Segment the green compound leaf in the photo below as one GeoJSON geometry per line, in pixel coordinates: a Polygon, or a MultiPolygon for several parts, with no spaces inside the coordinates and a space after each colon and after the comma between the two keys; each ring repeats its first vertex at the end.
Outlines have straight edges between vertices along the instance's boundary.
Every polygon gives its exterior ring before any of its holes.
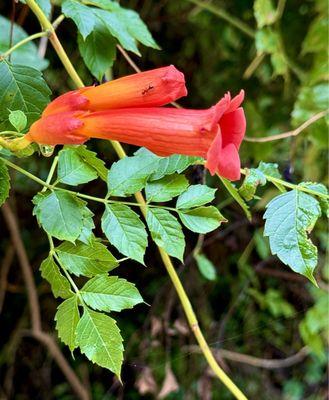
{"type": "Polygon", "coordinates": [[[110,271],[118,266],[118,262],[105,246],[98,242],[94,242],[91,244],[78,243],[75,245],[69,242],[65,242],[56,248],[56,252],[61,262],[68,271],[78,276],[82,275],[85,276],[90,277],[110,271]]]}
{"type": "Polygon", "coordinates": [[[76,331],[76,343],[80,348],[82,353],[86,355],[89,360],[104,368],[106,368],[113,372],[120,380],[120,375],[123,358],[123,350],[122,339],[119,328],[118,328],[115,320],[106,315],[85,308],[84,313],[78,324],[76,331]]]}
{"type": "Polygon", "coordinates": [[[86,183],[91,181],[97,178],[97,171],[84,161],[79,155],[77,148],[65,148],[59,152],[58,165],[58,170],[57,172],[59,181],[66,184],[75,186],[76,185],[86,183]]]}
{"type": "Polygon", "coordinates": [[[157,180],[163,177],[163,176],[170,175],[176,172],[180,173],[186,170],[190,166],[196,163],[200,159],[197,157],[188,156],[180,155],[173,155],[168,157],[162,158],[158,157],[159,159],[159,163],[156,171],[151,175],[150,180],[157,180]]]}
{"type": "MultiPolygon", "coordinates": [[[[35,68],[41,70],[45,69],[49,65],[48,60],[41,58],[38,52],[38,48],[33,41],[30,41],[16,49],[11,55],[11,64],[18,64],[26,66],[35,68]]],[[[0,15],[0,54],[4,53],[8,50],[10,46],[10,42],[8,39],[11,35],[11,28],[12,24],[10,20],[0,15]]],[[[20,26],[15,23],[13,25],[12,45],[16,44],[29,36],[20,26]]]]}
{"type": "Polygon", "coordinates": [[[112,245],[113,245],[123,254],[143,264],[144,263],[143,259],[147,244],[147,235],[144,224],[143,224],[138,215],[127,206],[122,204],[113,204],[107,205],[102,218],[102,230],[112,245]]]}
{"type": "Polygon", "coordinates": [[[144,154],[146,155],[139,155],[131,157],[126,157],[119,161],[112,164],[108,176],[108,182],[109,194],[112,196],[126,196],[140,191],[146,184],[146,182],[149,177],[156,169],[158,165],[158,159],[152,156],[144,154]]]}
{"type": "Polygon", "coordinates": [[[182,261],[185,247],[185,241],[183,232],[180,224],[175,217],[170,214],[167,210],[158,208],[153,208],[149,207],[147,213],[146,221],[149,229],[151,233],[152,237],[156,244],[162,248],[170,255],[177,258],[182,261]]]}
{"type": "Polygon", "coordinates": [[[205,255],[201,254],[196,254],[195,257],[196,262],[199,270],[202,276],[207,279],[207,280],[212,281],[216,280],[217,276],[216,268],[213,264],[205,255]]]}
{"type": "Polygon", "coordinates": [[[80,146],[75,148],[80,157],[90,166],[95,169],[98,175],[102,180],[106,182],[107,180],[108,170],[105,166],[105,165],[104,161],[99,158],[98,158],[96,153],[88,149],[86,145],[82,145],[80,146]]]}
{"type": "Polygon", "coordinates": [[[84,207],[82,211],[83,213],[83,225],[81,233],[78,238],[78,240],[86,244],[90,244],[94,238],[93,232],[92,232],[95,227],[93,220],[93,218],[94,214],[86,207],[84,207]]]}
{"type": "Polygon", "coordinates": [[[116,42],[104,24],[99,21],[97,21],[93,30],[84,41],[82,35],[78,35],[78,44],[80,53],[86,65],[92,74],[98,81],[102,81],[104,75],[113,65],[114,61],[116,58],[116,42]]]}
{"type": "Polygon", "coordinates": [[[5,202],[9,195],[10,187],[10,177],[7,166],[6,166],[2,160],[0,160],[0,208],[4,202],[5,202]]]}
{"type": "Polygon", "coordinates": [[[96,310],[109,312],[114,311],[118,312],[124,309],[128,309],[132,308],[137,304],[142,303],[143,299],[134,284],[127,281],[116,276],[109,276],[106,274],[101,274],[91,279],[84,285],[80,291],[82,297],[86,304],[96,310]]]}
{"type": "Polygon", "coordinates": [[[78,1],[72,0],[65,0],[62,4],[62,11],[65,16],[72,19],[76,25],[78,29],[84,40],[85,40],[88,35],[93,31],[94,26],[96,22],[96,18],[90,8],[82,4],[78,1]]]}
{"type": "Polygon", "coordinates": [[[10,110],[21,110],[27,116],[27,128],[38,118],[49,101],[50,91],[40,72],[33,68],[21,65],[12,65],[5,61],[0,61],[0,131],[13,130],[9,118],[10,110]]]}
{"type": "Polygon", "coordinates": [[[190,186],[187,190],[180,195],[177,200],[176,207],[179,209],[186,209],[194,207],[197,207],[210,202],[214,199],[216,190],[205,185],[197,184],[199,185],[194,185],[190,186]]]}
{"type": "Polygon", "coordinates": [[[85,203],[80,200],[74,195],[61,191],[56,191],[45,194],[39,194],[34,197],[33,201],[35,205],[34,211],[34,215],[36,215],[39,223],[48,234],[60,240],[65,240],[73,242],[78,238],[82,231],[85,216],[84,212],[84,208],[85,203]]]}
{"type": "Polygon", "coordinates": [[[176,172],[180,173],[186,170],[190,166],[197,163],[202,158],[198,157],[179,155],[172,155],[168,157],[160,157],[156,155],[147,149],[145,148],[141,148],[134,153],[137,156],[141,156],[145,155],[151,157],[159,161],[155,172],[148,178],[152,181],[154,180],[158,180],[167,175],[171,175],[176,172]]]}
{"type": "Polygon", "coordinates": [[[138,13],[132,10],[127,9],[122,7],[118,7],[116,13],[121,22],[125,25],[130,35],[137,41],[143,44],[148,47],[156,49],[160,49],[160,48],[155,41],[152,36],[147,27],[141,19],[138,13]]]}
{"type": "Polygon", "coordinates": [[[77,298],[76,296],[73,296],[63,302],[58,306],[57,311],[55,315],[56,327],[57,332],[58,330],[58,335],[62,342],[68,346],[72,352],[77,347],[76,340],[76,332],[80,317],[77,298]]]}
{"type": "Polygon", "coordinates": [[[131,51],[140,56],[141,55],[139,51],[135,40],[133,36],[128,32],[127,28],[120,18],[118,14],[104,10],[94,9],[94,14],[108,30],[109,33],[118,40],[122,47],[127,50],[131,51]]]}
{"type": "Polygon", "coordinates": [[[321,214],[320,206],[317,200],[311,196],[298,190],[293,190],[275,197],[267,206],[267,209],[264,215],[265,223],[264,235],[269,237],[271,251],[274,255],[276,254],[283,263],[289,266],[292,270],[305,276],[316,285],[313,273],[317,263],[317,249],[308,237],[308,233],[311,232],[318,218],[321,214]]]}
{"type": "Polygon", "coordinates": [[[52,291],[55,297],[68,298],[72,296],[73,294],[70,289],[70,284],[66,277],[62,275],[57,265],[53,259],[53,258],[50,254],[41,264],[40,268],[41,272],[41,276],[48,281],[51,286],[52,291]]]}
{"type": "Polygon", "coordinates": [[[277,178],[281,178],[281,175],[278,170],[278,165],[274,163],[267,163],[261,162],[257,168],[246,169],[246,176],[239,190],[240,195],[247,201],[251,200],[255,196],[256,190],[259,185],[263,186],[267,183],[266,175],[277,178]]]}
{"type": "Polygon", "coordinates": [[[227,222],[227,221],[215,206],[209,206],[207,207],[199,207],[194,209],[188,210],[183,210],[179,211],[179,215],[182,222],[188,229],[194,232],[199,233],[206,233],[210,232],[214,230],[220,226],[222,222],[227,222]]]}
{"type": "Polygon", "coordinates": [[[146,198],[148,202],[163,202],[168,201],[177,196],[181,193],[189,186],[189,182],[187,180],[184,175],[175,174],[171,175],[168,175],[156,181],[152,181],[147,183],[145,189],[146,198]]]}

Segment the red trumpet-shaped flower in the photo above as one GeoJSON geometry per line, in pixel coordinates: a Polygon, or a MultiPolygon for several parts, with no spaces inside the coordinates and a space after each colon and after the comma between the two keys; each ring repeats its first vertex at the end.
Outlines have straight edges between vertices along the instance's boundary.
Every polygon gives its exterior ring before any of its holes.
{"type": "Polygon", "coordinates": [[[246,126],[244,113],[240,105],[243,100],[244,94],[242,90],[232,101],[228,92],[216,105],[206,110],[196,110],[165,108],[128,108],[94,112],[84,111],[69,111],[44,117],[33,124],[26,138],[39,143],[51,145],[62,144],[80,144],[91,138],[109,139],[144,147],[161,156],[167,156],[173,154],[179,154],[200,156],[206,158],[206,166],[212,174],[217,172],[222,176],[232,180],[240,179],[240,161],[238,151],[244,135],[246,126]]]}
{"type": "Polygon", "coordinates": [[[205,110],[195,110],[160,107],[186,94],[184,75],[172,66],[129,76],[94,87],[88,87],[64,94],[56,99],[47,106],[40,119],[33,124],[24,138],[28,141],[47,145],[68,144],[82,144],[90,138],[109,139],[144,147],[161,156],[177,154],[200,156],[206,159],[206,166],[212,174],[217,173],[231,180],[240,179],[240,161],[238,151],[244,136],[246,125],[244,111],[240,106],[244,97],[243,91],[232,100],[229,92],[214,106],[205,110]]]}
{"type": "Polygon", "coordinates": [[[184,74],[172,66],[165,67],[130,75],[114,80],[98,86],[87,87],[66,93],[60,96],[49,104],[43,112],[42,117],[67,111],[81,110],[96,111],[113,109],[117,108],[154,107],[158,107],[170,103],[183,96],[186,96],[187,92],[185,85],[185,81],[184,74]]]}

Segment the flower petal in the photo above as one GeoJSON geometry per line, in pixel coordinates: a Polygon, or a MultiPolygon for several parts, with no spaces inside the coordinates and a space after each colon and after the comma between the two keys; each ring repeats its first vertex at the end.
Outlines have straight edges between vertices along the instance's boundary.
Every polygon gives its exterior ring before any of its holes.
{"type": "Polygon", "coordinates": [[[244,99],[245,94],[244,90],[241,90],[240,93],[231,100],[230,105],[226,111],[226,113],[228,113],[234,111],[240,106],[244,99]]]}
{"type": "Polygon", "coordinates": [[[220,156],[221,158],[222,142],[222,137],[220,128],[218,126],[218,130],[216,135],[208,150],[207,155],[207,160],[205,166],[210,172],[212,176],[216,173],[219,162],[220,156]]]}
{"type": "Polygon", "coordinates": [[[217,166],[219,175],[232,181],[239,180],[241,175],[240,170],[240,160],[237,148],[233,144],[229,144],[222,148],[220,153],[218,165],[217,166]]]}
{"type": "Polygon", "coordinates": [[[73,111],[83,110],[87,110],[89,102],[89,100],[81,94],[89,88],[87,87],[82,89],[71,91],[60,96],[47,105],[42,114],[43,117],[64,112],[73,111]]]}
{"type": "Polygon", "coordinates": [[[104,110],[116,108],[145,107],[158,107],[169,103],[187,94],[184,75],[172,65],[123,77],[98,86],[92,87],[82,93],[89,99],[89,110],[92,111],[104,110]]]}
{"type": "Polygon", "coordinates": [[[241,107],[236,110],[232,112],[224,114],[220,121],[221,133],[222,131],[223,147],[224,147],[230,143],[233,143],[238,150],[244,137],[246,128],[246,121],[244,111],[241,107]]]}
{"type": "Polygon", "coordinates": [[[89,138],[81,134],[77,133],[77,129],[83,127],[83,122],[79,119],[77,117],[79,113],[75,112],[67,112],[59,114],[46,116],[41,118],[32,124],[29,131],[25,136],[29,140],[32,142],[36,142],[40,144],[48,145],[67,144],[82,144],[89,138]]]}

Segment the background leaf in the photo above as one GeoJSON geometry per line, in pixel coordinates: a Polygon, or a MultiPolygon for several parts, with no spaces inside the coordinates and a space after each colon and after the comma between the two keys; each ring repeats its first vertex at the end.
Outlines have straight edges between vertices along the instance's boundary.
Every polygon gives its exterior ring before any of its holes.
{"type": "Polygon", "coordinates": [[[197,263],[198,268],[203,277],[210,281],[214,281],[217,277],[217,273],[216,269],[213,264],[205,255],[201,254],[195,254],[195,259],[197,263]]]}
{"type": "Polygon", "coordinates": [[[9,114],[8,110],[20,110],[24,112],[28,120],[28,126],[38,118],[49,101],[50,90],[38,70],[27,66],[15,65],[10,64],[5,61],[0,61],[0,130],[11,130],[11,125],[8,118],[9,114]]]}
{"type": "Polygon", "coordinates": [[[5,202],[9,195],[10,185],[10,178],[7,166],[6,166],[2,160],[0,160],[0,208],[4,202],[5,202]]]}
{"type": "MultiPolygon", "coordinates": [[[[17,49],[11,54],[11,64],[19,64],[22,66],[26,66],[35,68],[40,70],[44,70],[48,66],[49,62],[45,59],[40,57],[38,53],[38,49],[35,43],[31,41],[21,46],[17,49]]],[[[10,37],[11,25],[10,20],[0,15],[0,54],[4,53],[9,49],[9,45],[10,41],[7,39],[10,37]]],[[[14,23],[13,26],[13,45],[29,36],[18,24],[14,23]]]]}

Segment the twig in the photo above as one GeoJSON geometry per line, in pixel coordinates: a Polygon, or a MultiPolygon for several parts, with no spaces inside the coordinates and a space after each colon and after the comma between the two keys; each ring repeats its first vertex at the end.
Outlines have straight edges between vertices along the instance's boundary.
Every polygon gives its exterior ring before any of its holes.
{"type": "Polygon", "coordinates": [[[141,71],[141,70],[131,58],[128,54],[122,47],[121,45],[117,44],[117,47],[118,49],[126,60],[131,67],[138,73],[142,72],[141,71]]]}
{"type": "MultiPolygon", "coordinates": [[[[264,359],[223,349],[212,349],[216,356],[216,357],[221,356],[222,358],[240,363],[251,365],[251,366],[266,369],[274,369],[287,368],[300,362],[304,360],[310,353],[309,349],[306,345],[295,354],[284,359],[264,359]]],[[[187,350],[194,352],[199,352],[200,350],[198,346],[192,345],[194,346],[186,346],[187,350]]]]}
{"type": "Polygon", "coordinates": [[[260,53],[256,55],[256,56],[249,65],[246,69],[243,75],[244,80],[245,79],[249,79],[252,76],[255,71],[260,65],[264,59],[266,55],[265,51],[260,53]]]}
{"type": "Polygon", "coordinates": [[[12,242],[15,248],[22,271],[24,280],[26,285],[30,311],[32,328],[31,332],[33,336],[45,345],[70,384],[73,389],[81,400],[89,400],[89,394],[78,378],[61,352],[55,341],[53,339],[49,334],[42,331],[40,309],[38,300],[37,291],[34,281],[32,271],[23,242],[21,238],[18,223],[16,216],[7,202],[2,207],[2,212],[10,233],[12,242]]]}
{"type": "Polygon", "coordinates": [[[7,279],[10,268],[11,265],[14,257],[14,248],[11,243],[7,248],[6,252],[1,265],[0,278],[0,314],[1,314],[5,297],[6,290],[7,284],[7,279]]]}
{"type": "Polygon", "coordinates": [[[41,324],[40,311],[36,288],[30,266],[28,258],[21,238],[17,220],[13,212],[8,203],[5,203],[2,207],[2,212],[10,233],[12,242],[15,248],[22,271],[24,280],[26,285],[30,311],[32,327],[33,331],[41,331],[41,324]]]}
{"type": "Polygon", "coordinates": [[[329,109],[326,110],[318,113],[314,115],[297,128],[293,130],[279,134],[266,137],[257,138],[253,138],[247,136],[243,139],[248,142],[268,142],[296,136],[298,135],[309,126],[325,116],[329,113],[329,109]]]}

